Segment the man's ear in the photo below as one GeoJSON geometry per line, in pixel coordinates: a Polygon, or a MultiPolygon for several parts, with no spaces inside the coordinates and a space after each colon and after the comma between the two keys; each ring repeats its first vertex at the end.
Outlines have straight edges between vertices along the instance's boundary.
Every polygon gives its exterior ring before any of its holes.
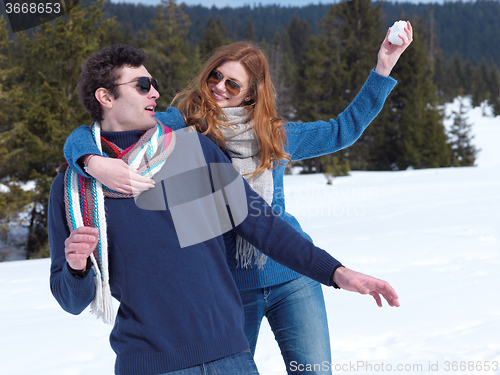
{"type": "Polygon", "coordinates": [[[106,108],[112,108],[114,100],[114,99],[107,89],[100,87],[102,88],[97,89],[95,93],[95,96],[97,100],[102,105],[106,108]]]}

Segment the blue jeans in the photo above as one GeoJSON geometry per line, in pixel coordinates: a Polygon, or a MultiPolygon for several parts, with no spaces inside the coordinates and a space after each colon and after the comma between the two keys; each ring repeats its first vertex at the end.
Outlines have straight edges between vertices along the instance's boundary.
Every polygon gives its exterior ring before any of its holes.
{"type": "Polygon", "coordinates": [[[245,332],[253,355],[255,351],[256,344],[262,318],[266,316],[280,348],[287,369],[287,373],[291,375],[306,374],[331,374],[331,352],[326,311],[322,291],[320,284],[306,277],[299,278],[279,285],[263,288],[240,291],[245,313],[245,332]]]}
{"type": "Polygon", "coordinates": [[[245,351],[218,360],[176,371],[170,372],[160,375],[237,375],[259,375],[257,368],[250,350],[245,351]]]}

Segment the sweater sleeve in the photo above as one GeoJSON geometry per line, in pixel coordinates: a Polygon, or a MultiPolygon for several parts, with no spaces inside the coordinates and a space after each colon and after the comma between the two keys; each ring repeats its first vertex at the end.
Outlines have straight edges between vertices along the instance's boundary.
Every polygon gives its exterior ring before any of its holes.
{"type": "Polygon", "coordinates": [[[281,218],[277,212],[271,207],[244,181],[248,205],[248,214],[245,220],[233,229],[236,233],[277,262],[297,272],[328,286],[332,285],[331,278],[333,271],[342,264],[324,250],[317,247],[281,218]]]}
{"type": "MultiPolygon", "coordinates": [[[[244,220],[233,228],[236,233],[274,260],[291,269],[326,285],[331,286],[331,276],[334,270],[342,264],[324,250],[317,247],[281,218],[278,213],[259,196],[235,170],[235,174],[243,181],[245,193],[245,200],[248,212],[244,220]]],[[[215,144],[206,139],[203,149],[209,148],[210,155],[206,157],[207,161],[215,161],[221,163],[230,163],[229,159],[225,156],[215,144]]],[[[228,208],[229,212],[241,211],[241,206],[236,207],[229,202],[228,208]]],[[[240,204],[239,200],[236,204],[240,204]]]]}
{"type": "MultiPolygon", "coordinates": [[[[64,155],[68,163],[78,174],[87,177],[91,177],[86,173],[84,172],[78,161],[82,157],[89,154],[102,155],[95,143],[90,126],[80,126],[71,133],[67,139],[64,146],[64,155]]],[[[174,107],[170,107],[164,112],[158,112],[154,115],[161,123],[175,131],[186,126],[184,119],[180,111],[174,107]]]]}
{"type": "Polygon", "coordinates": [[[82,157],[89,154],[102,155],[95,143],[90,126],[80,126],[73,131],[68,137],[65,143],[63,151],[66,159],[71,168],[73,168],[78,174],[87,177],[91,176],[84,172],[78,161],[82,157]]]}
{"type": "Polygon", "coordinates": [[[79,314],[93,301],[95,290],[93,272],[91,271],[81,278],[76,276],[69,267],[66,261],[64,248],[65,246],[64,242],[69,235],[69,229],[66,220],[65,208],[63,199],[64,195],[63,187],[64,183],[63,173],[56,177],[53,183],[50,191],[48,216],[49,242],[51,258],[50,281],[50,287],[53,295],[63,309],[68,312],[75,315],[79,314]]]}
{"type": "Polygon", "coordinates": [[[306,123],[289,123],[285,125],[288,143],[287,152],[291,154],[291,160],[300,160],[328,154],[350,146],[356,141],[381,110],[389,94],[397,83],[393,78],[383,76],[372,70],[367,80],[354,100],[336,119],[306,123]]]}

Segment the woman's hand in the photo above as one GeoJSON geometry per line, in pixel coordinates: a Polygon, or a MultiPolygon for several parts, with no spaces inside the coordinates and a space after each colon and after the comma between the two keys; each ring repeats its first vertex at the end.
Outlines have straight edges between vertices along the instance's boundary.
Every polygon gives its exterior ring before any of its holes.
{"type": "Polygon", "coordinates": [[[404,29],[405,33],[397,35],[403,40],[403,45],[396,45],[392,44],[388,41],[388,37],[390,33],[390,27],[389,29],[379,51],[378,56],[378,60],[377,65],[375,71],[380,74],[385,76],[389,76],[392,70],[396,64],[399,58],[405,50],[411,43],[413,40],[413,32],[412,27],[409,21],[407,21],[407,25],[404,29]]]}
{"type": "Polygon", "coordinates": [[[108,158],[95,155],[88,162],[87,169],[87,173],[95,178],[110,189],[122,193],[136,195],[155,186],[155,182],[151,179],[141,175],[133,168],[120,159],[108,158]]]}

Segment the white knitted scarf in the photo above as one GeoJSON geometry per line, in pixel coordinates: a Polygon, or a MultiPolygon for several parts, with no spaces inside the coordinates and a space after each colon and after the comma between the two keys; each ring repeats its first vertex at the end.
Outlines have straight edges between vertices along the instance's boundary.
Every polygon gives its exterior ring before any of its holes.
{"type": "MultiPolygon", "coordinates": [[[[226,143],[226,151],[231,159],[232,163],[235,168],[245,179],[256,193],[258,193],[270,206],[273,200],[274,186],[272,171],[267,169],[257,175],[250,176],[258,168],[260,160],[259,155],[260,148],[253,127],[253,123],[246,120],[246,111],[244,107],[235,107],[233,108],[226,108],[223,110],[226,118],[221,119],[229,125],[226,127],[222,127],[221,131],[226,143]]],[[[251,266],[253,262],[260,268],[264,265],[267,260],[267,256],[263,254],[255,247],[239,236],[237,236],[236,243],[236,258],[239,266],[245,268],[251,266]]]]}

